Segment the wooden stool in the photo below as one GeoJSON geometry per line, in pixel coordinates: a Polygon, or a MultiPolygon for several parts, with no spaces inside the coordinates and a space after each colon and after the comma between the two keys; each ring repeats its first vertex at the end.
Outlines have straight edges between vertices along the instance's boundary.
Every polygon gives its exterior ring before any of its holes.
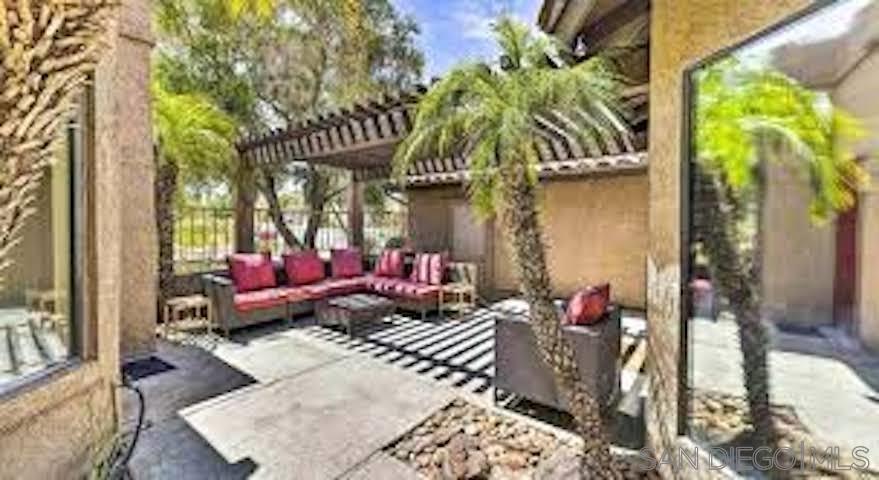
{"type": "Polygon", "coordinates": [[[205,328],[208,334],[212,333],[212,318],[211,307],[209,299],[202,295],[193,295],[189,296],[175,297],[166,301],[164,316],[163,337],[168,338],[169,329],[176,329],[180,328],[180,323],[185,321],[184,328],[191,327],[195,325],[202,326],[205,328]]]}
{"type": "Polygon", "coordinates": [[[442,285],[439,292],[438,305],[439,314],[442,319],[445,310],[454,310],[459,316],[464,313],[474,310],[476,305],[477,297],[477,288],[478,268],[475,263],[461,262],[451,262],[448,266],[448,278],[450,282],[442,285]]]}

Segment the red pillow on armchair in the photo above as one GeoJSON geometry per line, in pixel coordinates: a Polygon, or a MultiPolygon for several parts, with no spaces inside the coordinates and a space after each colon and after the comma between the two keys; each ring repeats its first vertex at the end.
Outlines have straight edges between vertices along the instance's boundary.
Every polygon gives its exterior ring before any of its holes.
{"type": "Polygon", "coordinates": [[[318,281],[323,280],[325,275],[323,262],[315,250],[306,251],[291,253],[283,255],[284,266],[289,285],[301,285],[314,283],[318,281]]]}
{"type": "Polygon", "coordinates": [[[363,268],[361,252],[358,248],[351,248],[347,249],[333,249],[331,252],[331,264],[332,276],[335,278],[347,278],[359,276],[363,274],[363,268]]]}
{"type": "Polygon", "coordinates": [[[376,276],[389,277],[394,277],[398,278],[403,276],[404,268],[404,255],[402,250],[398,249],[387,249],[382,252],[375,265],[374,273],[376,276]]]}
{"type": "Polygon", "coordinates": [[[230,256],[228,260],[232,279],[238,292],[245,292],[267,288],[272,288],[276,286],[276,281],[273,262],[270,256],[259,253],[252,254],[238,253],[230,256]]]}
{"type": "Polygon", "coordinates": [[[573,295],[568,303],[565,318],[566,323],[572,325],[590,325],[599,322],[603,317],[607,308],[610,303],[610,285],[607,283],[597,286],[589,286],[578,291],[573,295]]]}

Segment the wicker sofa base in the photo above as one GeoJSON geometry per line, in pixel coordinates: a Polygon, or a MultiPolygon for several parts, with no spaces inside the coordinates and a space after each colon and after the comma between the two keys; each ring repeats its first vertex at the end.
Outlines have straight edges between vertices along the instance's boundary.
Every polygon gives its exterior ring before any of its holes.
{"type": "MultiPolygon", "coordinates": [[[[218,325],[227,337],[232,330],[277,320],[285,320],[290,321],[294,316],[315,313],[315,305],[319,300],[306,299],[288,302],[282,305],[245,311],[237,310],[234,305],[235,288],[231,280],[227,276],[212,274],[207,274],[202,277],[206,294],[212,303],[218,325]]],[[[360,293],[371,293],[388,298],[394,302],[396,308],[419,313],[422,319],[426,318],[427,312],[438,310],[438,299],[433,297],[420,299],[403,297],[395,295],[389,296],[381,293],[373,292],[367,287],[360,291],[350,291],[345,294],[360,293]]]]}

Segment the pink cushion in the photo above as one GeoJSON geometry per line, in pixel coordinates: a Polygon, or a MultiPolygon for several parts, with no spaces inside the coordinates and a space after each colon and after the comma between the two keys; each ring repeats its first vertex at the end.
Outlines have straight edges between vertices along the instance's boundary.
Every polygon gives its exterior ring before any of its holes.
{"type": "Polygon", "coordinates": [[[367,289],[367,282],[366,277],[356,277],[340,279],[328,279],[322,282],[302,287],[311,295],[313,299],[321,299],[332,296],[344,295],[362,292],[367,289]]]}
{"type": "Polygon", "coordinates": [[[360,276],[363,274],[362,258],[360,250],[356,248],[351,248],[347,249],[335,249],[331,251],[331,260],[332,276],[335,278],[346,278],[360,276]]]}
{"type": "Polygon", "coordinates": [[[413,282],[434,285],[438,285],[442,284],[443,276],[447,262],[446,254],[434,253],[420,253],[415,256],[412,272],[409,279],[413,282]]]}
{"type": "Polygon", "coordinates": [[[610,302],[610,285],[606,283],[601,285],[587,287],[576,292],[569,301],[566,314],[566,323],[574,325],[588,325],[596,323],[602,319],[610,302]]]}
{"type": "Polygon", "coordinates": [[[276,281],[274,271],[274,266],[270,256],[262,254],[246,254],[241,253],[230,255],[229,260],[230,272],[237,292],[245,292],[267,288],[272,288],[276,286],[276,281]]]}
{"type": "Polygon", "coordinates": [[[433,285],[441,285],[443,281],[443,278],[447,262],[446,254],[433,254],[430,256],[428,284],[433,285]]]}
{"type": "Polygon", "coordinates": [[[319,257],[316,251],[312,250],[308,251],[298,252],[283,255],[284,266],[289,285],[301,285],[314,283],[324,279],[325,274],[323,261],[319,257]]]}
{"type": "Polygon", "coordinates": [[[384,295],[408,298],[419,300],[431,299],[437,297],[440,289],[439,286],[413,282],[409,280],[405,279],[385,277],[368,277],[368,286],[371,291],[384,295]]]}
{"type": "Polygon", "coordinates": [[[404,255],[401,249],[387,249],[382,252],[375,265],[374,273],[376,276],[391,277],[402,277],[404,268],[404,255]]]}
{"type": "Polygon", "coordinates": [[[235,294],[233,301],[235,309],[241,312],[270,308],[285,305],[287,301],[287,297],[282,289],[277,289],[272,288],[260,290],[240,293],[235,294]]]}

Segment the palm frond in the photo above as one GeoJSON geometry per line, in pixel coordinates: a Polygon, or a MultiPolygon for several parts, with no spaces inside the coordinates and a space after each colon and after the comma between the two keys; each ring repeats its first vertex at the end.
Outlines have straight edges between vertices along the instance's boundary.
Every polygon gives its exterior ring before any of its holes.
{"type": "Polygon", "coordinates": [[[505,57],[503,65],[463,64],[431,87],[419,102],[410,134],[400,145],[394,155],[395,175],[402,178],[413,163],[423,158],[461,155],[468,159],[470,196],[479,211],[484,214],[492,211],[497,199],[498,186],[509,180],[510,175],[524,174],[536,182],[539,163],[537,139],[545,136],[549,138],[585,139],[599,155],[602,143],[608,144],[615,138],[621,138],[622,149],[631,149],[632,144],[620,98],[620,79],[605,60],[597,58],[572,67],[561,66],[546,59],[558,57],[560,47],[545,35],[533,33],[526,26],[507,18],[501,18],[494,25],[498,43],[505,57]]]}

